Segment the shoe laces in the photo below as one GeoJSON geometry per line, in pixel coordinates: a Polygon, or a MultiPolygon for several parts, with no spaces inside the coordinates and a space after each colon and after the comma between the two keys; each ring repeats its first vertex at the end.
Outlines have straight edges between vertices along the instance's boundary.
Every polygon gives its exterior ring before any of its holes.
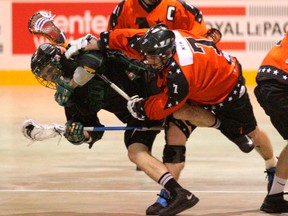
{"type": "Polygon", "coordinates": [[[163,189],[159,192],[161,193],[156,195],[159,196],[157,200],[156,199],[156,203],[158,203],[163,207],[167,207],[169,200],[170,199],[168,194],[166,190],[164,189],[163,189]]]}
{"type": "Polygon", "coordinates": [[[169,200],[169,196],[166,190],[164,189],[163,189],[159,192],[161,193],[156,195],[166,200],[169,200]]]}

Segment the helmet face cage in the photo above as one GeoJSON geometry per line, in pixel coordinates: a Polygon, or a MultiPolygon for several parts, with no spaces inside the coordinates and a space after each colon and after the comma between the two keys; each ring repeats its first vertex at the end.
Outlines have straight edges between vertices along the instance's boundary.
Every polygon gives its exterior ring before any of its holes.
{"type": "MultiPolygon", "coordinates": [[[[161,59],[162,65],[158,70],[162,70],[164,67],[168,66],[169,60],[173,55],[174,54],[176,49],[175,44],[175,36],[173,32],[174,31],[169,30],[166,26],[162,24],[158,24],[147,31],[141,39],[141,50],[144,56],[157,57],[157,56],[161,59]]],[[[148,60],[144,61],[147,65],[147,61],[148,60]]]]}
{"type": "Polygon", "coordinates": [[[40,84],[46,87],[54,89],[56,88],[56,82],[55,84],[56,79],[60,77],[62,74],[61,65],[60,63],[61,53],[60,49],[55,46],[51,44],[46,43],[39,46],[35,53],[32,55],[31,62],[31,69],[37,80],[40,84]]]}

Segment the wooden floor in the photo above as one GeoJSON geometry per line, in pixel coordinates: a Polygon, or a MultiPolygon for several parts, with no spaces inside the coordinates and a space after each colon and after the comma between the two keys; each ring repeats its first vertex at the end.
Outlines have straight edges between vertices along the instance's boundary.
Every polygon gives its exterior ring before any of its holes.
{"type": "MultiPolygon", "coordinates": [[[[76,146],[70,144],[63,137],[60,142],[58,138],[35,143],[29,146],[29,141],[22,136],[21,129],[22,122],[26,119],[31,118],[43,123],[56,123],[65,124],[63,109],[54,102],[53,91],[39,86],[30,87],[8,86],[0,86],[0,108],[1,112],[0,139],[0,215],[11,216],[81,216],[132,216],[145,215],[146,208],[155,201],[156,195],[161,187],[146,176],[143,172],[135,170],[135,165],[129,162],[123,141],[123,131],[114,131],[106,132],[102,140],[96,143],[90,151],[86,145],[76,146]]],[[[200,201],[196,206],[179,215],[212,216],[266,215],[258,210],[266,194],[266,183],[264,171],[264,162],[255,151],[248,154],[241,153],[236,146],[229,141],[216,129],[198,128],[190,138],[187,145],[187,163],[181,177],[180,183],[199,197],[200,201]]],[[[278,134],[255,100],[254,95],[250,94],[254,105],[256,115],[259,125],[269,133],[275,150],[278,155],[286,143],[278,134]]],[[[154,145],[153,152],[156,157],[161,158],[164,142],[163,133],[160,133],[154,145]]],[[[121,125],[113,115],[102,111],[100,117],[107,126],[121,125]]]]}

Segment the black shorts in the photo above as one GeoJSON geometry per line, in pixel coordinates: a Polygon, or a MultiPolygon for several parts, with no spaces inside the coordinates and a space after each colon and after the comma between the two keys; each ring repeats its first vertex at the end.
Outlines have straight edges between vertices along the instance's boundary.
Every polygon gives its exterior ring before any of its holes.
{"type": "Polygon", "coordinates": [[[256,129],[257,123],[254,114],[252,105],[248,94],[245,85],[245,79],[242,77],[240,77],[238,82],[233,89],[230,94],[222,103],[206,106],[204,108],[208,109],[213,112],[214,112],[217,117],[221,122],[220,131],[227,137],[232,140],[241,136],[246,135],[256,129]],[[246,92],[243,94],[244,90],[246,92]]]}
{"type": "Polygon", "coordinates": [[[269,117],[273,125],[284,139],[287,140],[288,138],[288,85],[280,83],[275,80],[265,80],[267,81],[262,81],[258,83],[258,84],[254,90],[255,95],[259,103],[269,117]]]}
{"type": "MultiPolygon", "coordinates": [[[[160,131],[161,130],[145,131],[133,130],[129,130],[125,132],[125,144],[127,148],[132,144],[135,143],[141,143],[148,147],[148,149],[151,149],[154,141],[158,133],[159,135],[160,131]]],[[[163,125],[163,121],[159,120],[151,121],[141,121],[136,119],[132,119],[127,125],[127,126],[144,127],[160,127],[163,125]]]]}

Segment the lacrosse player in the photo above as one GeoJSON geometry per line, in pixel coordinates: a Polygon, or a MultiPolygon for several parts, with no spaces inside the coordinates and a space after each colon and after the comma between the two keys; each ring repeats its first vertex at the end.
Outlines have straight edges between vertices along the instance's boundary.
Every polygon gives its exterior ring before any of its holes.
{"type": "Polygon", "coordinates": [[[121,1],[116,7],[110,17],[108,26],[108,30],[127,28],[141,29],[142,28],[148,28],[160,23],[166,24],[170,29],[183,29],[192,31],[195,34],[203,35],[206,34],[207,30],[205,23],[202,16],[202,12],[197,8],[184,1],[168,0],[128,0],[126,1],[121,1]]]}
{"type": "MultiPolygon", "coordinates": [[[[61,52],[56,46],[49,44],[42,44],[33,55],[31,61],[31,68],[34,75],[46,86],[56,85],[57,92],[55,93],[55,97],[59,104],[64,105],[67,119],[66,127],[64,135],[68,140],[74,144],[78,145],[84,142],[91,144],[100,139],[103,134],[98,134],[97,139],[93,138],[91,132],[87,134],[83,131],[83,127],[100,121],[96,118],[98,110],[105,109],[114,113],[119,119],[131,126],[139,126],[143,125],[149,127],[159,123],[159,121],[140,121],[131,116],[126,106],[127,101],[96,76],[92,78],[81,87],[72,88],[67,86],[67,82],[73,78],[80,86],[82,78],[79,81],[77,73],[88,73],[83,71],[83,69],[89,69],[90,73],[95,72],[104,74],[120,86],[129,94],[137,93],[140,95],[146,95],[145,85],[141,84],[141,79],[136,79],[136,85],[132,84],[125,71],[127,64],[130,60],[126,61],[122,67],[119,59],[124,56],[113,53],[117,57],[107,56],[103,56],[100,52],[96,51],[81,53],[73,60],[67,60],[61,52]],[[65,97],[59,92],[66,92],[71,91],[65,97]]],[[[175,208],[167,214],[159,214],[162,215],[173,215],[193,206],[198,202],[198,198],[187,190],[181,187],[169,172],[165,165],[150,154],[148,148],[154,140],[159,131],[125,131],[125,143],[128,150],[128,158],[139,167],[151,178],[161,185],[174,196],[183,195],[179,198],[170,201],[175,208]]],[[[136,64],[135,68],[139,70],[144,70],[136,64]]]]}
{"type": "MultiPolygon", "coordinates": [[[[193,35],[191,32],[181,30],[171,31],[164,24],[159,24],[147,30],[148,29],[116,29],[111,32],[103,32],[100,38],[97,42],[87,46],[84,50],[95,49],[99,49],[103,51],[110,49],[120,50],[129,55],[135,58],[144,58],[144,63],[148,66],[150,72],[154,71],[157,75],[157,83],[162,93],[145,98],[135,96],[127,103],[127,107],[134,117],[141,120],[156,119],[164,118],[176,112],[185,104],[197,105],[202,106],[211,111],[220,119],[221,123],[220,129],[223,134],[234,143],[241,147],[254,146],[265,161],[265,165],[270,185],[274,177],[277,160],[273,152],[273,149],[267,134],[259,128],[255,119],[252,107],[245,84],[245,80],[242,74],[241,66],[237,59],[218,49],[213,41],[205,37],[193,35]]],[[[168,212],[174,207],[169,206],[162,209],[160,213],[168,212]]],[[[252,149],[247,148],[242,150],[248,152],[252,149]]]]}
{"type": "MultiPolygon", "coordinates": [[[[197,35],[212,35],[217,40],[221,39],[221,32],[217,39],[215,31],[207,29],[203,18],[202,13],[199,9],[185,1],[169,0],[127,0],[119,3],[113,11],[108,24],[108,31],[117,29],[130,28],[138,29],[149,28],[159,23],[163,23],[170,29],[181,29],[188,30],[197,35]]],[[[185,149],[186,142],[195,128],[195,126],[188,122],[180,121],[182,115],[178,116],[175,112],[174,116],[169,116],[166,120],[167,127],[165,131],[165,139],[167,144],[163,153],[169,154],[169,147],[180,149],[182,148],[185,153],[185,149]]],[[[158,198],[154,204],[147,208],[146,215],[156,215],[162,208],[167,206],[166,198],[170,197],[169,196],[166,191],[162,189],[158,198]]],[[[167,165],[174,178],[178,179],[180,174],[178,171],[183,169],[185,165],[185,154],[183,152],[181,161],[169,160],[164,156],[166,167],[167,165]],[[176,172],[172,171],[176,168],[176,172]]],[[[215,117],[205,114],[205,120],[208,126],[218,127],[220,123],[215,117]]],[[[186,107],[186,109],[181,111],[189,112],[192,115],[202,110],[194,110],[198,107],[186,107]]]]}
{"type": "MultiPolygon", "coordinates": [[[[288,121],[287,117],[288,111],[288,82],[287,78],[288,74],[288,36],[287,32],[283,39],[276,44],[268,53],[261,64],[256,78],[257,84],[254,92],[259,103],[265,111],[265,113],[269,116],[272,123],[284,140],[288,140],[288,121]]],[[[288,212],[288,201],[284,200],[284,190],[288,177],[288,145],[286,145],[280,154],[276,168],[276,173],[273,182],[268,189],[268,194],[265,198],[260,210],[270,213],[281,213],[288,212]]]]}
{"type": "MultiPolygon", "coordinates": [[[[159,23],[166,24],[171,29],[181,29],[188,30],[196,34],[203,35],[207,34],[207,29],[201,11],[194,6],[184,1],[172,0],[127,0],[125,1],[121,1],[115,8],[110,16],[108,27],[108,31],[116,29],[131,28],[138,29],[149,28],[159,23]]],[[[192,131],[188,134],[186,133],[182,133],[183,127],[179,129],[179,122],[173,123],[173,121],[180,121],[173,118],[167,118],[167,125],[170,125],[170,129],[166,130],[167,136],[167,145],[179,145],[183,146],[186,142],[188,137],[196,126],[189,126],[187,132],[192,131]],[[177,137],[177,140],[172,138],[177,137]]],[[[157,214],[158,211],[157,206],[163,205],[166,206],[166,201],[160,197],[158,199],[160,202],[147,210],[147,214],[157,214]]],[[[215,31],[210,29],[208,34],[216,36],[215,31]]],[[[168,166],[176,166],[176,163],[167,163],[168,166]]],[[[178,163],[184,168],[184,162],[178,163]]],[[[165,190],[160,193],[165,197],[165,190]]]]}

